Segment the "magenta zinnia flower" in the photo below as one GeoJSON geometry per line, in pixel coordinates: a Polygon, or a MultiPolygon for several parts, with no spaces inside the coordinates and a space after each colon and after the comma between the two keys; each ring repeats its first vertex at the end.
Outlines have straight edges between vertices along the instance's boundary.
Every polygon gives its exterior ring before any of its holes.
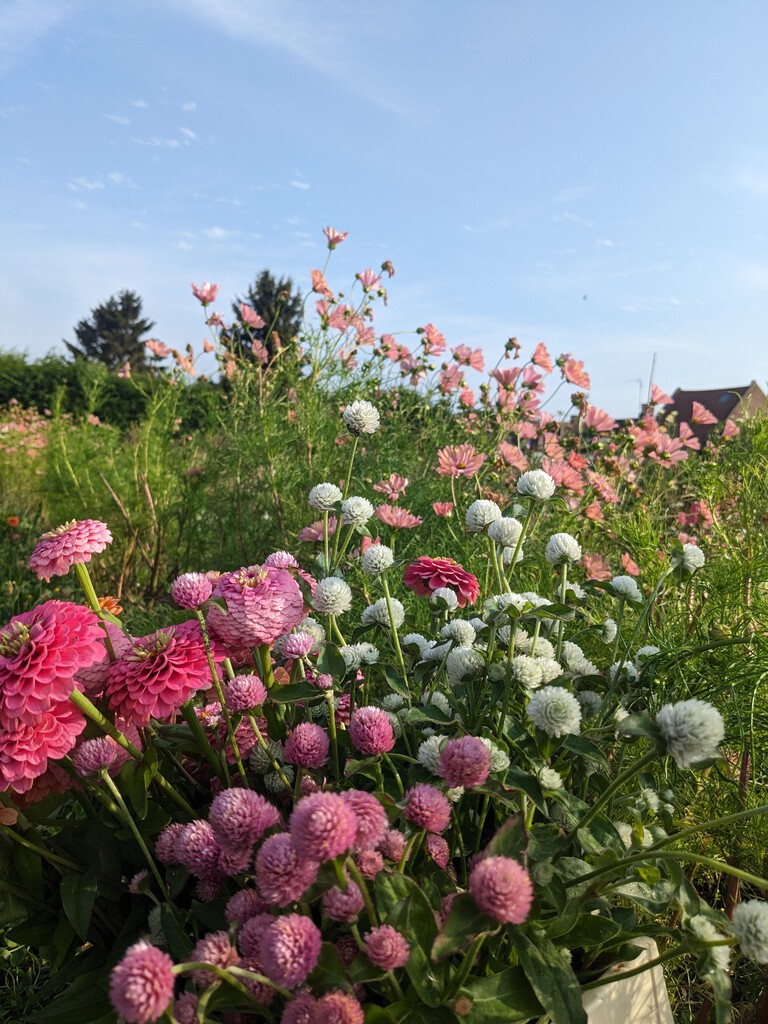
{"type": "Polygon", "coordinates": [[[0,728],[12,730],[19,724],[35,725],[40,715],[56,704],[66,701],[75,687],[73,678],[76,672],[99,661],[104,656],[104,649],[100,642],[104,634],[96,615],[80,605],[52,600],[13,618],[0,632],[0,728]]]}
{"type": "Polygon", "coordinates": [[[257,885],[261,894],[268,904],[283,906],[300,899],[308,888],[316,881],[319,862],[300,857],[288,833],[279,833],[269,837],[262,843],[255,860],[255,872],[257,885]]]}
{"type": "Polygon", "coordinates": [[[462,786],[469,788],[481,785],[487,780],[490,769],[490,754],[487,747],[478,737],[464,736],[447,742],[441,751],[438,770],[438,774],[452,787],[462,786]]]}
{"type": "Polygon", "coordinates": [[[332,859],[350,849],[355,841],[357,830],[357,816],[341,796],[327,792],[317,792],[301,799],[296,805],[290,820],[291,837],[299,855],[308,859],[321,862],[332,859]]]}
{"type": "Polygon", "coordinates": [[[277,984],[287,988],[294,988],[302,983],[317,964],[321,947],[321,933],[311,919],[299,914],[290,914],[275,919],[267,929],[259,946],[259,954],[264,966],[264,973],[277,984]]]}
{"type": "Polygon", "coordinates": [[[284,569],[270,567],[250,566],[222,576],[213,591],[213,596],[223,598],[227,605],[227,614],[214,605],[209,610],[207,619],[212,635],[234,649],[272,644],[278,637],[290,632],[304,617],[304,601],[299,586],[289,572],[284,569]]]}
{"type": "Polygon", "coordinates": [[[142,939],[128,949],[120,963],[113,969],[110,977],[109,994],[111,1002],[118,1014],[130,1024],[150,1024],[161,1017],[172,1000],[174,988],[173,962],[167,954],[142,939]]]}
{"type": "Polygon", "coordinates": [[[322,767],[328,759],[329,747],[329,739],[327,734],[321,726],[308,722],[302,722],[297,725],[285,743],[284,756],[287,762],[303,768],[316,769],[322,767]]]}
{"type": "Polygon", "coordinates": [[[387,712],[380,708],[373,706],[366,706],[356,710],[351,717],[349,728],[350,737],[356,749],[365,756],[377,755],[388,752],[393,748],[395,741],[394,732],[387,712]]]}
{"type": "Polygon", "coordinates": [[[214,797],[208,815],[210,825],[218,842],[224,849],[232,851],[245,847],[250,848],[263,834],[266,830],[276,824],[280,817],[279,811],[261,795],[244,788],[234,787],[222,791],[214,797]]]}
{"type": "Polygon", "coordinates": [[[77,521],[73,520],[42,535],[29,559],[29,567],[39,578],[49,582],[52,576],[65,575],[73,564],[86,563],[90,561],[92,554],[103,551],[113,538],[109,528],[103,522],[92,520],[77,521]]]}
{"type": "Polygon", "coordinates": [[[365,953],[370,961],[376,966],[384,970],[392,970],[402,967],[407,963],[410,953],[410,946],[404,937],[394,927],[385,924],[372,929],[364,938],[365,953]]]}
{"type": "Polygon", "coordinates": [[[474,604],[481,592],[477,577],[465,570],[458,562],[450,558],[433,558],[422,556],[405,569],[403,580],[405,585],[411,589],[419,596],[430,597],[433,591],[448,586],[456,592],[459,607],[465,607],[467,603],[474,604]]]}
{"type": "Polygon", "coordinates": [[[86,726],[86,718],[72,705],[66,701],[55,705],[39,716],[33,725],[18,723],[11,729],[0,728],[0,791],[8,789],[18,794],[27,793],[32,787],[34,782],[46,772],[48,761],[60,758],[71,751],[75,745],[76,739],[86,726]]]}
{"type": "Polygon", "coordinates": [[[511,858],[500,856],[491,856],[479,862],[471,871],[469,881],[469,890],[479,909],[484,913],[503,923],[522,924],[528,916],[533,900],[533,887],[530,877],[524,868],[511,858]]]}
{"type": "Polygon", "coordinates": [[[425,829],[429,832],[439,833],[445,830],[450,822],[451,810],[450,803],[445,795],[435,787],[425,783],[421,783],[412,787],[406,794],[406,805],[403,812],[405,817],[416,825],[425,829]]]}

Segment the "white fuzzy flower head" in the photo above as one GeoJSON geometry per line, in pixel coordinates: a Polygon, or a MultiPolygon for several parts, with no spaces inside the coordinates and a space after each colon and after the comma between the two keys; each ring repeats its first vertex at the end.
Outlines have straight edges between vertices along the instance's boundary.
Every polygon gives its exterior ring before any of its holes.
{"type": "Polygon", "coordinates": [[[514,564],[515,565],[522,561],[525,555],[525,550],[522,544],[519,549],[516,547],[506,546],[502,547],[501,551],[502,563],[504,568],[508,568],[514,564]]]}
{"type": "Polygon", "coordinates": [[[341,509],[342,524],[354,527],[365,525],[372,516],[374,512],[373,505],[366,498],[359,496],[353,496],[342,502],[341,509]]]}
{"type": "Polygon", "coordinates": [[[541,500],[546,500],[552,497],[555,491],[555,481],[548,473],[539,469],[534,469],[521,474],[517,482],[517,490],[519,494],[541,500]]]}
{"type": "Polygon", "coordinates": [[[581,647],[572,641],[564,641],[562,645],[562,658],[566,666],[571,670],[575,664],[579,663],[585,658],[584,653],[581,647]]]}
{"type": "Polygon", "coordinates": [[[471,623],[465,620],[457,619],[442,627],[441,634],[442,638],[448,640],[452,640],[461,646],[472,646],[476,638],[476,632],[471,623]]]}
{"type": "Polygon", "coordinates": [[[467,678],[474,678],[482,671],[484,660],[481,654],[470,647],[459,646],[452,649],[446,659],[446,671],[449,679],[453,684],[457,684],[467,678]]]}
{"type": "Polygon", "coordinates": [[[428,662],[435,662],[440,663],[444,661],[452,647],[452,643],[448,641],[442,644],[438,644],[433,641],[429,641],[430,646],[426,647],[422,654],[422,660],[428,662]]]}
{"type": "Polygon", "coordinates": [[[692,699],[663,706],[656,718],[656,722],[666,743],[668,753],[682,769],[691,765],[717,756],[717,749],[724,736],[724,724],[720,712],[709,703],[696,699],[692,699]]]}
{"type": "Polygon", "coordinates": [[[361,564],[363,572],[370,576],[375,577],[384,573],[387,569],[391,567],[394,561],[394,556],[391,548],[386,545],[380,544],[371,544],[362,555],[361,564]]]}
{"type": "Polygon", "coordinates": [[[505,750],[486,737],[479,737],[488,750],[490,755],[490,770],[491,774],[507,770],[511,762],[509,756],[505,750]]]}
{"type": "Polygon", "coordinates": [[[335,504],[342,500],[342,492],[337,486],[331,483],[321,483],[312,488],[309,494],[309,505],[319,511],[324,512],[332,510],[335,504]]]}
{"type": "Polygon", "coordinates": [[[312,598],[312,606],[318,613],[337,616],[350,610],[352,602],[352,592],[347,583],[339,577],[331,576],[318,581],[312,598]]]}
{"type": "Polygon", "coordinates": [[[361,657],[358,649],[358,645],[347,645],[339,647],[339,652],[343,657],[347,671],[351,671],[359,669],[361,664],[361,657]]]}
{"type": "Polygon", "coordinates": [[[380,415],[375,406],[368,401],[358,400],[346,407],[342,415],[342,419],[350,433],[356,436],[375,433],[380,427],[380,415]]]}
{"type": "Polygon", "coordinates": [[[369,642],[363,641],[355,645],[359,653],[361,664],[368,665],[376,664],[379,660],[380,654],[379,650],[376,646],[369,642]]]}
{"type": "Polygon", "coordinates": [[[522,595],[511,592],[502,594],[494,595],[486,599],[483,606],[483,613],[485,617],[489,617],[501,611],[511,609],[516,612],[522,612],[528,604],[526,598],[522,595]]]}
{"type": "Polygon", "coordinates": [[[563,781],[561,775],[555,770],[547,766],[543,766],[537,773],[537,777],[542,789],[553,791],[563,788],[563,781]]]}
{"type": "Polygon", "coordinates": [[[456,804],[460,801],[464,794],[465,790],[463,786],[458,786],[445,790],[445,796],[451,803],[456,804]]]}
{"type": "Polygon", "coordinates": [[[599,694],[591,690],[583,690],[576,693],[576,698],[581,708],[584,719],[588,719],[596,716],[602,708],[603,700],[599,694]]]}
{"type": "Polygon", "coordinates": [[[638,678],[638,672],[634,664],[627,662],[622,663],[619,659],[609,667],[607,673],[609,680],[613,682],[619,676],[624,682],[635,682],[638,678]]]}
{"type": "Polygon", "coordinates": [[[572,583],[567,583],[565,588],[567,592],[571,593],[576,600],[583,601],[586,597],[586,592],[580,585],[570,582],[572,583]]]}
{"type": "Polygon", "coordinates": [[[491,524],[501,518],[501,511],[499,507],[495,502],[485,499],[478,499],[471,504],[466,510],[465,519],[467,530],[473,533],[478,533],[483,531],[491,524]]]}
{"type": "MultiPolygon", "coordinates": [[[[386,598],[382,598],[366,608],[363,612],[361,618],[362,625],[373,623],[386,627],[390,627],[390,621],[388,608],[386,598]]],[[[403,623],[405,619],[405,609],[401,602],[395,598],[391,598],[390,601],[393,619],[395,628],[398,629],[403,623]]]]}
{"type": "Polygon", "coordinates": [[[422,705],[426,707],[433,706],[439,709],[448,717],[452,717],[452,712],[450,704],[445,694],[440,691],[436,691],[430,695],[427,690],[422,694],[421,701],[422,705]]]}
{"type": "Polygon", "coordinates": [[[520,538],[523,527],[521,522],[515,518],[509,517],[501,517],[494,520],[488,527],[488,536],[501,546],[515,548],[520,538]]]}
{"type": "Polygon", "coordinates": [[[302,620],[296,628],[299,631],[310,633],[314,637],[317,644],[323,643],[326,638],[326,631],[323,625],[311,617],[307,617],[302,620]]]}
{"type": "Polygon", "coordinates": [[[398,694],[394,693],[389,693],[384,696],[381,701],[381,704],[384,709],[389,712],[395,712],[401,709],[404,705],[404,698],[398,694]]]}
{"type": "Polygon", "coordinates": [[[443,587],[433,590],[430,599],[431,604],[437,605],[443,601],[448,611],[454,611],[458,606],[458,599],[455,593],[451,588],[443,587]]]}
{"type": "Polygon", "coordinates": [[[539,659],[537,650],[537,656],[535,659],[539,667],[541,674],[541,680],[542,684],[548,684],[563,675],[563,669],[560,663],[554,658],[543,657],[539,659]]]}
{"type": "Polygon", "coordinates": [[[446,741],[446,737],[439,735],[433,735],[421,743],[417,751],[417,759],[426,769],[434,775],[438,774],[439,763],[441,750],[446,741]]]}
{"type": "Polygon", "coordinates": [[[564,563],[572,565],[579,561],[582,556],[582,549],[576,538],[567,533],[556,533],[550,537],[546,546],[545,555],[548,562],[553,565],[560,565],[564,563]]]}
{"type": "MultiPolygon", "coordinates": [[[[710,942],[725,939],[724,935],[718,931],[714,924],[707,918],[702,915],[694,915],[688,922],[688,926],[693,935],[704,942],[710,942]]],[[[707,957],[714,966],[720,970],[727,971],[730,965],[731,951],[728,945],[707,947],[704,951],[707,957]]]]}
{"type": "Polygon", "coordinates": [[[639,671],[646,662],[660,653],[660,649],[653,645],[646,645],[637,650],[635,657],[635,666],[639,671]]]}
{"type": "Polygon", "coordinates": [[[521,654],[512,658],[511,666],[512,677],[528,689],[531,690],[535,689],[542,685],[543,675],[541,664],[539,660],[526,654],[521,654]]]}
{"type": "Polygon", "coordinates": [[[738,904],[734,910],[732,920],[733,930],[744,953],[759,963],[768,963],[768,903],[756,900],[747,900],[738,904]]]}
{"type": "Polygon", "coordinates": [[[435,641],[429,640],[422,635],[414,632],[410,632],[400,639],[402,647],[409,647],[413,646],[417,648],[420,656],[423,657],[425,651],[435,644],[435,641]]]}
{"type": "Polygon", "coordinates": [[[611,586],[617,597],[639,602],[643,600],[642,594],[636,582],[632,576],[626,575],[622,575],[611,578],[611,586]]]}
{"type": "Polygon", "coordinates": [[[526,601],[535,609],[551,605],[553,602],[533,592],[523,592],[520,596],[526,601]]]}
{"type": "Polygon", "coordinates": [[[679,567],[685,572],[692,574],[703,566],[706,561],[706,557],[704,553],[696,544],[686,543],[682,547],[682,552],[677,556],[672,559],[672,565],[679,567]]]}
{"type": "Polygon", "coordinates": [[[602,625],[600,636],[602,641],[607,644],[611,644],[615,640],[617,633],[617,624],[613,618],[607,618],[602,625]]]}
{"type": "Polygon", "coordinates": [[[528,703],[527,714],[536,727],[551,737],[559,737],[570,734],[579,734],[581,718],[581,711],[578,701],[570,692],[561,687],[547,686],[535,692],[528,703]]]}

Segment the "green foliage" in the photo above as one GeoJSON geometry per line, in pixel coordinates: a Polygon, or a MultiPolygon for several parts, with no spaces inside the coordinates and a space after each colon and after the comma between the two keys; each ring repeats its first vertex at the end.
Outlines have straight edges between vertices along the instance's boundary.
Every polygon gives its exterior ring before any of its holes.
{"type": "Polygon", "coordinates": [[[146,366],[146,352],[143,336],[149,332],[155,324],[142,316],[142,301],[138,294],[128,290],[124,290],[92,309],[90,317],[79,321],[74,330],[77,341],[73,344],[65,341],[66,347],[74,357],[101,362],[111,369],[118,369],[127,362],[136,371],[146,366]]]}

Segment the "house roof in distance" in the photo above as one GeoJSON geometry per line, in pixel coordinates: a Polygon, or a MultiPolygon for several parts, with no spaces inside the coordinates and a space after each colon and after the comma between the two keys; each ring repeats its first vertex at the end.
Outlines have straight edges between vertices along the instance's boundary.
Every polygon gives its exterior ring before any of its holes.
{"type": "Polygon", "coordinates": [[[700,440],[705,440],[711,429],[711,425],[696,424],[693,420],[693,402],[699,403],[717,418],[718,423],[724,423],[729,420],[739,420],[754,414],[765,405],[768,400],[765,394],[753,379],[748,385],[742,386],[707,390],[685,391],[679,388],[674,391],[671,404],[664,407],[665,415],[676,414],[678,422],[686,421],[700,440]]]}

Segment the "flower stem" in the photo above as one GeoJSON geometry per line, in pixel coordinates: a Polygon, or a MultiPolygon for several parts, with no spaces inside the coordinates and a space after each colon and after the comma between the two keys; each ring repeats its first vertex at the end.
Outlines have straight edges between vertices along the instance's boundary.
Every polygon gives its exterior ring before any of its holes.
{"type": "MultiPolygon", "coordinates": [[[[391,596],[388,583],[384,574],[381,578],[386,602],[389,620],[394,644],[399,665],[401,670],[403,681],[405,683],[407,679],[407,674],[394,616],[391,596]]],[[[408,702],[409,706],[412,704],[409,690],[408,702]]]]}
{"type": "Polygon", "coordinates": [[[340,777],[339,757],[335,713],[335,705],[333,689],[330,689],[325,692],[325,697],[328,705],[329,725],[329,732],[335,780],[339,781],[340,777]]]}
{"type": "Polygon", "coordinates": [[[163,880],[144,840],[118,788],[115,784],[106,768],[102,768],[99,774],[102,781],[120,808],[124,822],[133,834],[136,841],[144,856],[165,900],[170,903],[170,897],[163,880]]]}
{"type": "Polygon", "coordinates": [[[626,769],[613,780],[589,809],[585,815],[577,825],[576,829],[585,828],[594,818],[602,806],[609,802],[615,792],[622,787],[627,780],[640,771],[648,764],[658,757],[658,751],[653,748],[626,769]]]}
{"type": "MultiPolygon", "coordinates": [[[[196,614],[200,628],[212,680],[216,691],[225,725],[228,741],[232,750],[239,773],[243,782],[247,785],[247,779],[236,738],[232,725],[229,711],[226,705],[222,685],[213,658],[210,640],[204,615],[198,608],[196,614]]],[[[226,757],[222,760],[226,763],[226,757]]]]}
{"type": "Polygon", "coordinates": [[[369,924],[372,929],[378,925],[378,918],[365,881],[353,857],[349,856],[346,862],[346,866],[348,873],[358,887],[362,895],[365,907],[369,920],[369,924]]]}
{"type": "Polygon", "coordinates": [[[31,842],[10,827],[0,823],[0,833],[8,836],[20,845],[51,861],[55,865],[79,872],[83,870],[81,866],[75,863],[31,842]]]}

